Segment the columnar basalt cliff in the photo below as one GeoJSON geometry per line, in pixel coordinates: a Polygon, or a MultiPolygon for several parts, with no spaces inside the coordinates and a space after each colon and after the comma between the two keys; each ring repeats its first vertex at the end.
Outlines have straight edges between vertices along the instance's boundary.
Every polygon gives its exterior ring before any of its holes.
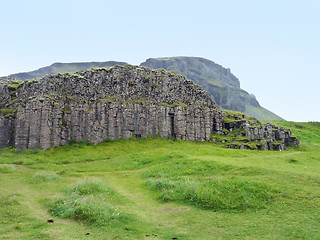
{"type": "MultiPolygon", "coordinates": [[[[227,129],[224,122],[225,114],[218,109],[216,104],[204,90],[182,76],[163,70],[152,70],[148,68],[127,65],[108,68],[93,69],[73,74],[64,74],[50,75],[38,80],[29,81],[21,83],[13,80],[8,80],[0,85],[0,147],[14,146],[17,150],[26,149],[47,149],[65,144],[72,140],[77,141],[86,141],[96,144],[106,139],[127,139],[132,137],[143,138],[149,136],[171,139],[194,140],[201,141],[212,140],[215,134],[220,135],[230,132],[231,128],[227,129]]],[[[290,145],[290,134],[281,137],[275,134],[271,136],[264,135],[264,140],[271,143],[277,140],[284,146],[290,145]]],[[[251,141],[262,140],[249,132],[245,134],[251,141]]],[[[273,132],[275,127],[271,126],[273,132]]]]}

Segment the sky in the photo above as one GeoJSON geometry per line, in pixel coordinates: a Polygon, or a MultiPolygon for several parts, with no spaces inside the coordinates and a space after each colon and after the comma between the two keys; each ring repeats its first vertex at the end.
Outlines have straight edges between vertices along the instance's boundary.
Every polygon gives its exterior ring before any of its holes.
{"type": "Polygon", "coordinates": [[[137,65],[149,58],[154,57],[189,56],[204,57],[230,69],[233,74],[239,78],[242,89],[255,95],[262,106],[290,121],[320,121],[320,81],[318,72],[320,68],[320,1],[316,0],[218,0],[199,0],[195,1],[181,0],[164,0],[160,1],[148,0],[92,0],[88,1],[76,0],[0,0],[0,77],[15,73],[34,70],[58,62],[104,61],[115,60],[137,65]]]}

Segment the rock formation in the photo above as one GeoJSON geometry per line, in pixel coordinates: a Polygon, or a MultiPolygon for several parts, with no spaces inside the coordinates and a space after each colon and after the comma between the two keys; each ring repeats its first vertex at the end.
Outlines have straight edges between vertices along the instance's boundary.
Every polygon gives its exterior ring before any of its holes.
{"type": "Polygon", "coordinates": [[[212,138],[214,142],[218,141],[224,143],[228,148],[245,149],[253,149],[276,150],[283,151],[288,146],[298,146],[300,143],[298,139],[294,137],[291,137],[291,130],[275,126],[270,123],[263,124],[255,118],[246,116],[243,113],[237,112],[224,111],[223,130],[215,132],[212,138]]]}
{"type": "MultiPolygon", "coordinates": [[[[233,127],[225,125],[226,115],[218,109],[216,104],[203,89],[180,75],[162,70],[152,70],[148,68],[126,65],[109,68],[94,69],[72,74],[63,74],[49,75],[39,80],[26,81],[22,83],[12,80],[0,84],[0,147],[14,146],[18,150],[27,149],[47,149],[65,144],[71,141],[86,141],[96,144],[106,139],[158,137],[170,139],[175,139],[204,141],[212,140],[215,135],[227,135],[233,127]]],[[[290,146],[290,133],[283,135],[279,133],[269,134],[263,134],[263,138],[248,131],[245,135],[252,141],[265,141],[269,143],[280,141],[283,146],[290,146]]],[[[238,128],[244,129],[248,126],[239,125],[238,128]]],[[[277,132],[272,125],[271,130],[277,132]]],[[[275,149],[267,147],[263,149],[275,149]]],[[[245,123],[250,125],[249,120],[245,123]]]]}

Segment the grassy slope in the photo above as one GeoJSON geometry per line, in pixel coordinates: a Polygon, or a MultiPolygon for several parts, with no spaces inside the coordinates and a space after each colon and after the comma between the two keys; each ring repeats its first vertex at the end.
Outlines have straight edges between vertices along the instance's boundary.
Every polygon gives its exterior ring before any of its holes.
{"type": "Polygon", "coordinates": [[[273,152],[223,149],[208,143],[187,142],[152,139],[104,142],[96,146],[83,143],[72,144],[47,151],[28,151],[16,152],[11,149],[0,149],[0,234],[1,238],[20,239],[170,239],[176,237],[180,239],[319,239],[320,231],[319,217],[320,201],[320,143],[320,123],[297,123],[278,121],[274,123],[293,128],[294,133],[303,140],[301,147],[283,152],[273,152]],[[106,216],[95,217],[93,212],[88,211],[85,216],[80,214],[67,218],[59,218],[53,211],[49,211],[56,198],[81,200],[88,204],[92,203],[110,206],[125,217],[108,220],[104,225],[94,219],[103,220],[106,216]],[[84,196],[70,192],[70,186],[92,179],[111,188],[114,194],[94,193],[84,196]],[[221,202],[215,202],[215,206],[209,205],[216,200],[216,195],[210,195],[212,188],[205,186],[208,182],[216,184],[218,189],[224,197],[221,202]],[[232,209],[233,204],[243,203],[244,208],[232,209]],[[55,223],[45,222],[50,217],[54,217],[55,223]],[[231,204],[227,205],[222,201],[229,198],[231,204]],[[260,198],[249,196],[254,191],[260,198]],[[240,194],[237,203],[231,201],[240,194]],[[235,190],[229,183],[240,187],[235,190]],[[261,185],[260,189],[252,188],[261,185]]]}
{"type": "Polygon", "coordinates": [[[284,120],[281,117],[266,109],[262,107],[257,107],[250,105],[247,104],[246,107],[245,113],[250,116],[253,116],[259,119],[260,120],[268,120],[273,119],[284,120]]]}

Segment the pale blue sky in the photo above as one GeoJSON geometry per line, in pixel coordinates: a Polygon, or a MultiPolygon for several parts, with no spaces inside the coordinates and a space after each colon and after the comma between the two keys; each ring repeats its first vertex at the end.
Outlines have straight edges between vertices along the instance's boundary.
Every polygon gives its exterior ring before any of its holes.
{"type": "Polygon", "coordinates": [[[88,1],[74,0],[0,0],[0,76],[32,70],[57,62],[102,61],[115,60],[138,64],[150,57],[195,56],[207,58],[228,68],[240,79],[241,87],[250,93],[255,94],[261,105],[288,120],[299,121],[320,121],[320,81],[318,72],[320,68],[320,1],[316,0],[240,0],[199,0],[195,1],[169,0],[155,1],[137,0],[133,1],[125,0],[92,0],[88,1]]]}

